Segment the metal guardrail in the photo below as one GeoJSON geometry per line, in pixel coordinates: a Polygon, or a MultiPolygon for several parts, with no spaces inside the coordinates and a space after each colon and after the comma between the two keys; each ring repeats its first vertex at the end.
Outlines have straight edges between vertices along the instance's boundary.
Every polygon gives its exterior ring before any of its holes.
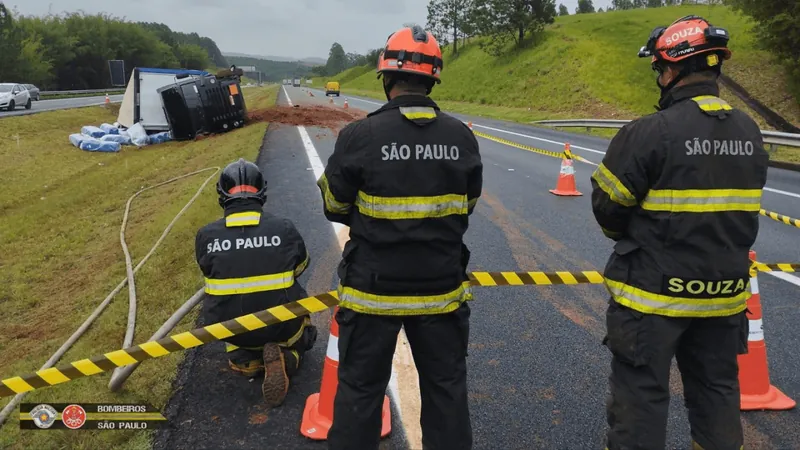
{"type": "MultiPolygon", "coordinates": [[[[546,120],[531,122],[535,124],[557,127],[574,127],[597,128],[621,128],[631,120],[615,120],[593,119],[572,119],[568,120],[546,120]]],[[[764,138],[764,143],[774,145],[778,145],[794,147],[800,147],[800,134],[787,133],[767,130],[760,130],[764,138]]]]}
{"type": "Polygon", "coordinates": [[[96,94],[103,95],[107,93],[125,91],[124,87],[121,88],[98,89],[94,90],[76,90],[54,91],[40,91],[40,95],[44,96],[57,95],[68,95],[91,94],[96,94]]]}

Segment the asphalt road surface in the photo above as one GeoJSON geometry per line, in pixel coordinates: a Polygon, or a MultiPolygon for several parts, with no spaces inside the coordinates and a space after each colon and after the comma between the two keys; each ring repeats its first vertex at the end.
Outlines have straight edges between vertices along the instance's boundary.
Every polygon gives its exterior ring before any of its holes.
{"type": "MultiPolygon", "coordinates": [[[[0,120],[4,117],[34,114],[40,112],[83,107],[104,105],[105,100],[105,96],[95,96],[91,97],[84,97],[66,98],[47,100],[33,101],[31,110],[27,110],[22,107],[17,107],[13,112],[4,110],[0,110],[0,120]]],[[[122,102],[123,94],[109,96],[111,103],[117,103],[122,102]]]]}
{"type": "MultiPolygon", "coordinates": [[[[476,449],[603,449],[606,428],[604,407],[610,354],[602,344],[607,294],[602,286],[571,286],[480,287],[472,305],[471,340],[468,360],[470,409],[476,449]]],[[[575,162],[577,185],[582,197],[559,197],[547,192],[554,187],[560,170],[560,160],[479,138],[484,166],[484,190],[465,239],[472,252],[470,271],[602,271],[614,243],[603,236],[593,218],[590,203],[592,164],[575,162]]],[[[192,349],[179,372],[174,394],[165,411],[173,428],[157,433],[155,449],[255,448],[322,449],[326,445],[305,439],[299,431],[306,396],[318,391],[330,320],[328,313],[313,316],[321,336],[295,380],[284,406],[267,412],[261,407],[260,383],[233,375],[218,344],[192,349]]],[[[334,231],[324,217],[310,157],[315,151],[324,165],[332,152],[335,138],[330,130],[307,127],[307,142],[295,126],[270,126],[258,162],[271,184],[267,209],[293,220],[306,240],[312,259],[310,269],[301,280],[311,295],[332,289],[340,250],[334,231]]],[[[800,399],[800,332],[800,278],[790,275],[782,278],[762,273],[759,278],[772,384],[794,399],[800,399]]],[[[597,164],[608,146],[608,140],[475,117],[457,116],[472,123],[478,131],[547,150],[560,151],[568,141],[574,152],[597,164]]],[[[419,449],[418,395],[412,370],[396,356],[396,373],[389,388],[393,409],[393,433],[383,442],[386,449],[419,449]]],[[[800,449],[800,407],[792,411],[744,413],[746,449],[800,449]]],[[[755,247],[761,262],[800,262],[799,230],[761,217],[761,229],[755,247]]],[[[771,168],[762,207],[793,217],[800,217],[800,173],[771,168]]],[[[689,448],[690,440],[680,381],[673,371],[668,449],[689,448]]],[[[278,98],[281,104],[329,104],[322,91],[285,87],[278,98]]],[[[348,97],[349,107],[372,111],[381,105],[374,100],[348,97]]],[[[335,98],[335,107],[342,107],[345,97],[335,98]]]]}

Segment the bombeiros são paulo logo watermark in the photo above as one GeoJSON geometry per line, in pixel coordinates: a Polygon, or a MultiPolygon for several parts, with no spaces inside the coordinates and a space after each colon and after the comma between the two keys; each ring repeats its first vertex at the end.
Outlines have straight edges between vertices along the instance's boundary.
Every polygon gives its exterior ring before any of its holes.
{"type": "Polygon", "coordinates": [[[72,404],[62,410],[62,421],[67,428],[74,429],[78,429],[83,426],[87,419],[86,411],[80,405],[72,404]]]}
{"type": "Polygon", "coordinates": [[[36,426],[43,429],[50,428],[55,422],[57,417],[57,413],[56,409],[49,405],[45,404],[39,404],[32,409],[29,413],[36,426]]]}

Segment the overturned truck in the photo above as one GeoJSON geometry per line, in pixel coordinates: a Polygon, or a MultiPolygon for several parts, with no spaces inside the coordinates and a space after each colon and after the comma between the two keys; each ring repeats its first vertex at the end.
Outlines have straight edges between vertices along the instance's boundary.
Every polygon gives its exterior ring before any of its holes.
{"type": "Polygon", "coordinates": [[[242,127],[245,123],[247,111],[240,84],[241,70],[234,66],[229,70],[220,71],[216,76],[204,71],[142,68],[134,68],[120,110],[118,121],[121,125],[129,128],[138,123],[149,133],[161,132],[169,130],[174,140],[189,140],[206,133],[220,133],[242,127]]]}

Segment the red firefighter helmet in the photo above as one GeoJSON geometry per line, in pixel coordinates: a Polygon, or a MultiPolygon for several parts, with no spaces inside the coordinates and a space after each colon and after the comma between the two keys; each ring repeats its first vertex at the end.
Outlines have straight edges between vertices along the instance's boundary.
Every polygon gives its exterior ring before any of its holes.
{"type": "Polygon", "coordinates": [[[434,79],[437,83],[441,83],[440,74],[443,67],[442,52],[438,43],[433,35],[418,25],[411,27],[405,27],[390,35],[379,57],[377,70],[379,74],[389,72],[399,72],[422,76],[434,79]]]}
{"type": "Polygon", "coordinates": [[[681,18],[672,23],[669,27],[657,27],[652,31],[647,44],[640,49],[638,57],[650,57],[653,64],[662,61],[672,63],[677,63],[701,54],[710,54],[706,61],[706,65],[711,67],[719,65],[719,61],[711,55],[720,55],[725,60],[731,59],[731,52],[727,46],[730,36],[726,29],[713,26],[704,18],[692,14],[681,18]]]}

